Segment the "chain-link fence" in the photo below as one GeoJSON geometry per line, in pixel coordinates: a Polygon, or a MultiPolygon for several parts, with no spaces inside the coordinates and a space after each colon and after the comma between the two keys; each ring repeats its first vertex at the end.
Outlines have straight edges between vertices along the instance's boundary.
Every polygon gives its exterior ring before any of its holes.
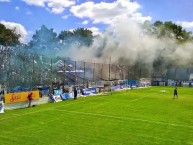
{"type": "Polygon", "coordinates": [[[6,85],[8,92],[12,90],[15,86],[19,86],[33,90],[39,85],[49,85],[56,80],[65,85],[84,85],[89,82],[94,82],[108,80],[116,80],[135,79],[140,77],[142,70],[124,65],[116,63],[97,62],[91,61],[93,62],[85,61],[77,61],[65,58],[58,57],[54,58],[50,58],[42,55],[35,55],[24,53],[23,51],[17,52],[17,55],[14,55],[10,48],[0,52],[0,61],[1,59],[0,66],[0,84],[6,85]]]}

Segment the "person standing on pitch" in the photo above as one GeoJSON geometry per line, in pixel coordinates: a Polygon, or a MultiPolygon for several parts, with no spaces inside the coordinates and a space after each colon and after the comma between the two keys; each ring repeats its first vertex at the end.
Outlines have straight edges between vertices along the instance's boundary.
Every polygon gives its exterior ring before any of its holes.
{"type": "Polygon", "coordinates": [[[33,92],[29,93],[28,97],[27,97],[29,102],[28,107],[31,107],[31,103],[33,99],[33,95],[32,97],[33,93],[31,93],[33,92]]]}
{"type": "Polygon", "coordinates": [[[175,87],[174,91],[174,95],[173,99],[178,98],[178,94],[177,87],[175,87]]]}

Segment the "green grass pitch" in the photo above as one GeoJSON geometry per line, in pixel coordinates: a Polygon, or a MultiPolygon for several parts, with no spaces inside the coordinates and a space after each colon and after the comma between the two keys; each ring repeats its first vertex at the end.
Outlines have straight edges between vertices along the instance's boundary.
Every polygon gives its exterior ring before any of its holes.
{"type": "Polygon", "coordinates": [[[0,114],[0,145],[158,145],[193,145],[193,88],[187,88],[179,87],[178,90],[179,98],[172,100],[174,87],[149,87],[149,88],[115,92],[111,95],[86,97],[75,100],[71,100],[55,103],[51,103],[29,108],[12,110],[7,110],[4,114],[0,114]]]}

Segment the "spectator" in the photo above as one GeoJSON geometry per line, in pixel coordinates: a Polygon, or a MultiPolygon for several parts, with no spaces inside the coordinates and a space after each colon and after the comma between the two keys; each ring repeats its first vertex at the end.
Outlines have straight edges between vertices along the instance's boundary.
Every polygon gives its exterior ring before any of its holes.
{"type": "Polygon", "coordinates": [[[74,88],[74,100],[78,99],[77,98],[77,90],[75,86],[74,88]]]}

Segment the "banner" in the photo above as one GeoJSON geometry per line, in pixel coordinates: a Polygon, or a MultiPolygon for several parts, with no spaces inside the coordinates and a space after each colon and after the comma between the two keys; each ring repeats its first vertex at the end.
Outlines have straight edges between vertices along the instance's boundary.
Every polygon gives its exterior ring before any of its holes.
{"type": "Polygon", "coordinates": [[[0,101],[0,113],[4,113],[4,105],[3,101],[0,101]]]}
{"type": "Polygon", "coordinates": [[[136,87],[137,85],[137,81],[135,80],[128,80],[128,86],[136,87]]]}
{"type": "Polygon", "coordinates": [[[62,99],[65,100],[67,99],[74,98],[74,97],[73,93],[65,93],[61,94],[62,99]]]}
{"type": "Polygon", "coordinates": [[[59,102],[63,100],[62,99],[60,95],[59,94],[57,95],[49,94],[48,97],[49,97],[51,101],[55,102],[59,102]]]}
{"type": "Polygon", "coordinates": [[[112,85],[111,90],[120,90],[121,88],[121,86],[119,85],[115,85],[117,86],[113,86],[112,85]]]}
{"type": "Polygon", "coordinates": [[[84,95],[88,95],[95,94],[97,93],[96,88],[86,88],[88,89],[83,89],[83,91],[84,95]]]}
{"type": "Polygon", "coordinates": [[[53,97],[55,101],[55,102],[59,102],[62,101],[61,97],[58,93],[57,95],[53,95],[53,97]]]}
{"type": "Polygon", "coordinates": [[[32,96],[33,100],[38,100],[40,96],[39,95],[39,91],[31,91],[29,92],[20,92],[14,93],[4,94],[5,100],[5,104],[13,103],[22,102],[28,101],[28,98],[27,98],[30,92],[32,92],[32,96]]]}

